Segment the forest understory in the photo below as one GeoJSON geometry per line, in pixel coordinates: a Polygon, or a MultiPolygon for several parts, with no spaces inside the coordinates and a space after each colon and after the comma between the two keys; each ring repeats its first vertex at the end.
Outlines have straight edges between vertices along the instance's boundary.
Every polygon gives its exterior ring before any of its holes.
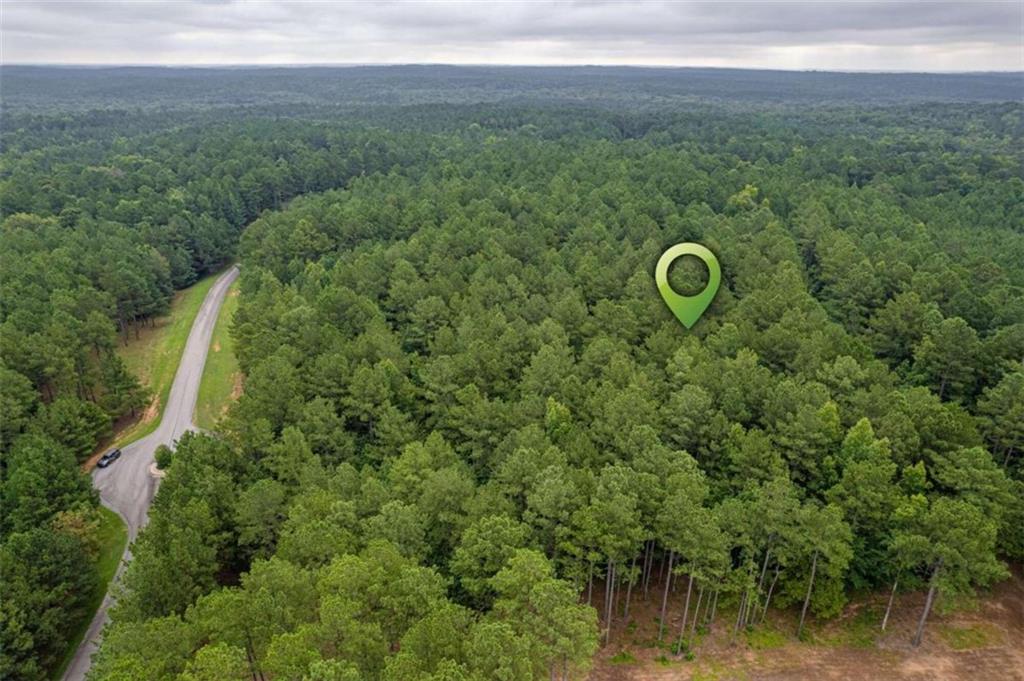
{"type": "MultiPolygon", "coordinates": [[[[925,598],[925,592],[898,593],[885,632],[879,628],[890,594],[883,592],[855,596],[836,619],[813,624],[806,641],[795,639],[799,611],[770,611],[764,623],[735,634],[736,607],[721,610],[711,627],[700,626],[692,661],[673,653],[670,645],[657,646],[660,589],[632,601],[630,619],[617,619],[610,644],[598,651],[588,681],[800,681],[826,679],[853,681],[896,679],[903,681],[958,681],[995,679],[1017,681],[1024,678],[1024,571],[1019,564],[1011,566],[1012,577],[979,596],[973,607],[934,616],[931,631],[918,649],[910,644],[925,598]]],[[[678,632],[686,589],[676,589],[670,594],[669,644],[678,632]]],[[[602,612],[603,598],[596,603],[602,612]]]]}

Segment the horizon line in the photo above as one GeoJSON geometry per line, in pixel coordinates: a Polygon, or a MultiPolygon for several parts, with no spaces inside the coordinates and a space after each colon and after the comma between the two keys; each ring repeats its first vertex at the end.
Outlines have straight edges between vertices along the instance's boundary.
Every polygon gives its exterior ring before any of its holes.
{"type": "Polygon", "coordinates": [[[179,63],[123,62],[113,63],[91,62],[0,62],[0,67],[73,68],[165,68],[198,69],[340,68],[422,66],[427,67],[498,68],[616,68],[676,70],[765,71],[791,73],[826,73],[892,75],[947,75],[1024,74],[1024,69],[950,70],[925,71],[893,69],[787,68],[760,66],[714,66],[681,64],[559,63],[536,64],[526,63],[432,62],[291,62],[269,63],[239,62],[179,63]]]}

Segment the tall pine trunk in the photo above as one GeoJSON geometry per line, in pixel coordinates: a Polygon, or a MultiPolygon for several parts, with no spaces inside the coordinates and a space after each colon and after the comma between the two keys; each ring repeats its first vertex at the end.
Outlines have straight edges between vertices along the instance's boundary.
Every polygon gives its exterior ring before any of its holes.
{"type": "Polygon", "coordinates": [[[738,611],[733,633],[734,637],[738,633],[742,619],[747,597],[747,593],[748,592],[744,591],[739,604],[738,611]]]}
{"type": "Polygon", "coordinates": [[[609,613],[609,609],[611,597],[610,591],[611,585],[611,563],[610,560],[606,566],[605,577],[605,589],[603,603],[604,611],[605,633],[605,641],[607,644],[607,631],[609,627],[608,622],[610,617],[609,613]]]}
{"type": "Polygon", "coordinates": [[[758,584],[758,593],[760,593],[762,589],[771,551],[769,547],[766,551],[765,556],[763,562],[758,584]]]}
{"type": "Polygon", "coordinates": [[[617,564],[613,563],[612,570],[611,600],[610,621],[614,619],[616,612],[617,600],[619,591],[618,586],[618,571],[617,564]]]}
{"type": "Polygon", "coordinates": [[[613,602],[614,596],[615,565],[614,560],[609,559],[606,577],[606,617],[605,644],[610,643],[610,636],[614,611],[613,602]]]}
{"type": "MultiPolygon", "coordinates": [[[[770,539],[766,550],[757,586],[755,597],[755,606],[760,603],[761,593],[762,595],[763,585],[771,553],[771,541],[770,539]]],[[[756,616],[757,607],[754,607],[751,612],[753,616],[756,616]]]]}
{"type": "Polygon", "coordinates": [[[661,641],[663,637],[665,625],[665,620],[667,612],[667,604],[672,565],[674,558],[674,551],[670,551],[668,558],[668,576],[664,583],[664,588],[660,619],[659,624],[659,629],[658,640],[661,641]]]}
{"type": "Polygon", "coordinates": [[[692,618],[690,638],[691,644],[692,646],[692,641],[695,636],[697,627],[701,604],[703,600],[705,591],[705,588],[702,584],[698,593],[698,598],[695,609],[694,617],[692,618]]]}
{"type": "Polygon", "coordinates": [[[777,563],[773,578],[768,591],[764,607],[761,614],[760,623],[764,622],[773,592],[779,576],[781,567],[777,563]]]}
{"type": "Polygon", "coordinates": [[[881,630],[885,631],[889,617],[891,612],[898,583],[899,575],[894,580],[887,606],[881,625],[881,630]]]}
{"type": "Polygon", "coordinates": [[[254,681],[263,681],[263,675],[258,665],[250,630],[246,629],[246,640],[245,651],[250,672],[254,681]]]}
{"type": "Polygon", "coordinates": [[[797,637],[800,638],[803,628],[807,611],[811,597],[816,573],[816,568],[818,556],[818,551],[815,550],[812,562],[812,568],[808,588],[802,610],[798,628],[797,637]]]}
{"type": "Polygon", "coordinates": [[[634,581],[634,579],[636,564],[636,556],[634,556],[628,577],[628,583],[626,600],[624,614],[624,619],[628,624],[631,595],[634,581]]]}
{"type": "Polygon", "coordinates": [[[649,582],[651,573],[653,566],[653,558],[654,540],[650,540],[647,544],[647,549],[645,555],[643,579],[644,599],[646,601],[649,594],[649,582]]]}
{"type": "Polygon", "coordinates": [[[941,567],[941,561],[936,563],[931,576],[929,590],[927,596],[925,605],[912,643],[914,647],[918,647],[922,643],[924,629],[926,621],[932,607],[937,588],[938,581],[938,577],[941,567]]]}
{"type": "Polygon", "coordinates": [[[693,580],[693,576],[691,572],[688,579],[688,585],[685,602],[684,610],[680,632],[677,644],[677,653],[682,653],[682,644],[685,633],[687,623],[689,614],[690,601],[692,592],[693,580]]]}
{"type": "Polygon", "coordinates": [[[704,603],[704,611],[703,615],[699,621],[706,624],[710,613],[712,596],[714,594],[709,590],[705,593],[707,593],[707,598],[704,603]]]}

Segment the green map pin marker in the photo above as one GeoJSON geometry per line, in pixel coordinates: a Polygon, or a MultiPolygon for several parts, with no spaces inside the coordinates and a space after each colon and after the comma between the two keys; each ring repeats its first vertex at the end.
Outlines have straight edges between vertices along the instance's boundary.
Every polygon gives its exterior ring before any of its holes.
{"type": "Polygon", "coordinates": [[[696,243],[680,243],[666,250],[656,265],[655,278],[658,289],[667,305],[681,323],[688,329],[694,325],[711,303],[719,287],[721,279],[721,270],[716,257],[708,248],[696,243]],[[682,296],[672,290],[668,280],[668,271],[671,264],[677,259],[686,255],[695,256],[703,261],[708,268],[709,276],[706,288],[700,293],[694,296],[682,296]]]}

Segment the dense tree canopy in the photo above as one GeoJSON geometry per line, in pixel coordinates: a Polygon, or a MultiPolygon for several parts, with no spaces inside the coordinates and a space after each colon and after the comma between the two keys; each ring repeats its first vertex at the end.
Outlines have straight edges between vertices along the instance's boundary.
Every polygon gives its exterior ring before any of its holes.
{"type": "MultiPolygon", "coordinates": [[[[629,618],[630,603],[653,586],[665,625],[670,576],[686,596],[681,629],[661,633],[684,652],[698,624],[728,608],[737,628],[758,625],[770,607],[792,607],[801,620],[836,615],[853,589],[931,587],[930,597],[969,594],[1004,576],[1003,560],[1024,558],[1024,431],[1024,192],[1021,106],[1012,103],[797,107],[702,104],[684,113],[653,102],[588,106],[541,98],[532,102],[334,109],[295,105],[287,121],[264,109],[68,113],[13,117],[0,182],[3,203],[2,392],[4,570],[18,577],[4,605],[2,669],[15,678],[41,678],[62,622],[24,614],[77,606],[40,595],[81,576],[67,567],[86,562],[88,547],[59,519],[95,509],[95,497],[75,466],[115,419],[146,399],[114,353],[119,338],[166,309],[170,293],[235,256],[242,262],[241,301],[232,329],[246,390],[216,434],[188,435],[178,444],[129,568],[91,679],[577,679],[597,646],[629,618]],[[697,240],[716,252],[724,277],[714,304],[691,332],[679,325],[654,289],[653,266],[667,245],[697,240]],[[26,550],[53,557],[47,568],[21,566],[26,550]]],[[[677,266],[670,274],[678,288],[701,287],[702,273],[677,266]]]]}

